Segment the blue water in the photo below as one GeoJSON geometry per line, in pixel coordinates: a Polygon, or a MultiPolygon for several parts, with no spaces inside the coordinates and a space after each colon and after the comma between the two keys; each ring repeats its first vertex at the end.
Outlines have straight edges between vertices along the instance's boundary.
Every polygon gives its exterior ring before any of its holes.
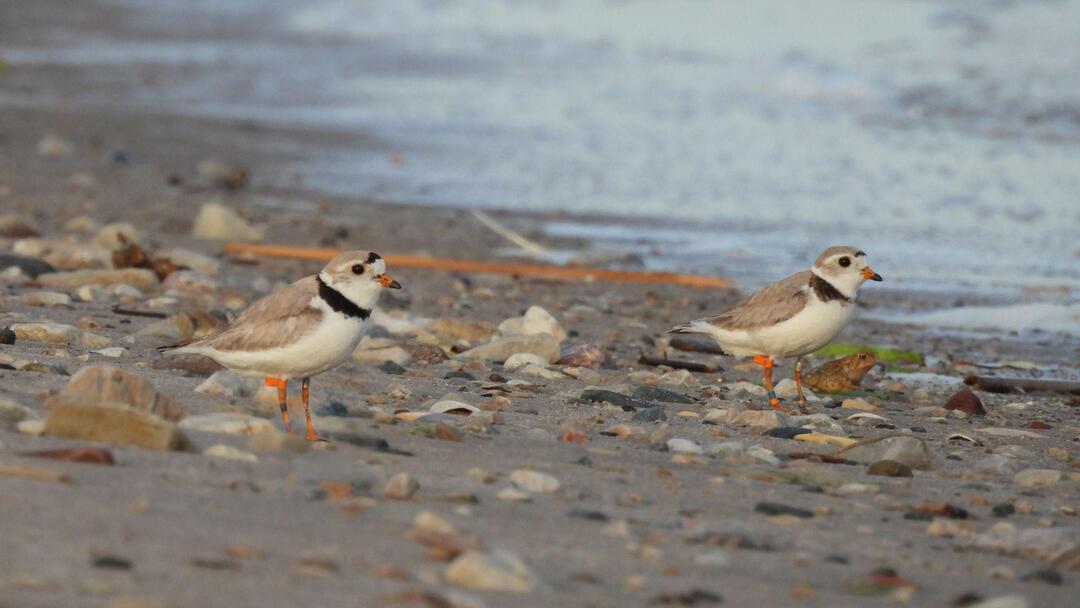
{"type": "Polygon", "coordinates": [[[114,0],[132,11],[119,33],[69,36],[33,48],[0,48],[0,55],[14,63],[68,63],[93,69],[138,64],[156,65],[172,76],[136,89],[89,88],[81,102],[121,104],[366,134],[378,145],[361,150],[315,145],[279,175],[283,183],[298,178],[313,188],[380,200],[532,210],[557,210],[614,216],[600,224],[561,219],[544,227],[550,234],[588,237],[601,249],[644,251],[647,266],[729,274],[751,284],[803,267],[829,244],[854,244],[869,252],[873,265],[895,285],[950,289],[965,286],[1013,291],[1032,286],[1080,286],[1080,1],[1015,2],[852,0],[726,2],[699,0],[372,0],[138,2],[114,0]],[[179,30],[175,37],[140,34],[179,30]]]}

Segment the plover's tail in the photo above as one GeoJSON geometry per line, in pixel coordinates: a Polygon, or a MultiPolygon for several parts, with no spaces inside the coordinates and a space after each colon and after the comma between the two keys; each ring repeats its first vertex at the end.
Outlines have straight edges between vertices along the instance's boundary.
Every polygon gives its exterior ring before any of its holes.
{"type": "Polygon", "coordinates": [[[158,353],[165,354],[180,354],[188,352],[188,347],[203,339],[201,338],[194,338],[173,344],[155,347],[155,349],[158,353]]]}
{"type": "Polygon", "coordinates": [[[684,334],[705,333],[699,325],[699,321],[692,321],[675,326],[665,333],[680,334],[684,334]]]}

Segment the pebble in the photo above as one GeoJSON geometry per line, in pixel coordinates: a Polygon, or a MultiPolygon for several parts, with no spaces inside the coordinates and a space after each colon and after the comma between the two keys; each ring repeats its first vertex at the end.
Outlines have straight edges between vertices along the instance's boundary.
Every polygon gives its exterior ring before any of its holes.
{"type": "Polygon", "coordinates": [[[520,490],[514,487],[506,487],[496,493],[496,499],[509,502],[526,502],[531,501],[531,494],[520,490]]]}
{"type": "Polygon", "coordinates": [[[840,407],[844,409],[852,409],[871,412],[880,410],[878,407],[861,398],[850,398],[842,400],[840,407]]]}
{"type": "Polygon", "coordinates": [[[8,326],[3,326],[5,327],[0,327],[0,344],[10,345],[14,344],[18,338],[17,334],[8,326]]]}
{"type": "Polygon", "coordinates": [[[263,386],[259,379],[240,375],[227,370],[221,370],[216,372],[196,387],[195,392],[211,395],[218,395],[233,398],[245,399],[255,396],[263,386]]]}
{"type": "Polygon", "coordinates": [[[593,344],[585,343],[579,343],[561,348],[561,357],[557,364],[565,366],[580,368],[598,369],[604,365],[607,360],[607,356],[601,348],[593,344]]]}
{"type": "Polygon", "coordinates": [[[754,396],[764,396],[768,393],[764,387],[748,382],[742,381],[727,385],[729,392],[736,396],[742,393],[747,393],[754,396]]]}
{"type": "Polygon", "coordinates": [[[297,435],[275,431],[275,432],[256,433],[249,438],[246,445],[247,449],[259,453],[284,453],[301,454],[310,450],[312,443],[297,435]]]}
{"type": "Polygon", "coordinates": [[[1029,603],[1025,598],[1015,595],[1003,595],[972,603],[963,604],[968,608],[1029,608],[1029,603]]]}
{"type": "Polygon", "coordinates": [[[779,466],[780,462],[779,458],[770,450],[761,446],[753,446],[746,450],[746,454],[750,457],[773,466],[779,466]]]}
{"type": "Polygon", "coordinates": [[[224,444],[216,444],[203,451],[203,455],[210,458],[254,463],[258,462],[258,458],[255,454],[224,444]]]}
{"type": "Polygon", "coordinates": [[[0,393],[0,423],[16,423],[28,419],[37,418],[33,411],[0,393]]]}
{"type": "Polygon", "coordinates": [[[651,385],[642,385],[635,389],[631,396],[636,399],[644,401],[654,401],[666,403],[689,404],[695,404],[696,400],[684,394],[651,385]]]}
{"type": "Polygon", "coordinates": [[[751,432],[760,434],[772,428],[794,426],[790,421],[787,415],[773,410],[746,410],[737,415],[732,422],[733,425],[744,426],[750,427],[751,432]]]}
{"type": "Polygon", "coordinates": [[[408,473],[402,472],[394,475],[388,480],[383,493],[384,497],[395,500],[410,500],[420,488],[420,483],[408,473]]]}
{"type": "Polygon", "coordinates": [[[38,143],[36,147],[37,154],[44,159],[54,160],[72,156],[75,152],[75,146],[68,140],[55,133],[48,133],[38,143]]]}
{"type": "Polygon", "coordinates": [[[544,473],[527,469],[517,469],[511,473],[510,480],[518,489],[532,493],[540,493],[551,494],[557,492],[560,488],[560,483],[558,479],[551,475],[544,473]]]}
{"type": "Polygon", "coordinates": [[[908,436],[894,436],[846,449],[841,453],[845,458],[865,462],[873,462],[883,460],[890,460],[904,464],[912,469],[921,470],[930,469],[932,460],[930,451],[924,442],[917,438],[908,436]]]}
{"type": "Polygon", "coordinates": [[[496,325],[485,321],[476,321],[468,319],[444,318],[440,318],[431,320],[426,329],[439,337],[447,345],[460,341],[472,343],[478,343],[490,339],[497,331],[496,325]]]}
{"type": "Polygon", "coordinates": [[[1060,481],[1062,474],[1060,471],[1053,469],[1041,469],[1033,468],[1021,471],[1015,474],[1013,478],[1014,482],[1022,486],[1029,487],[1042,487],[1052,485],[1060,481]]]}
{"type": "Polygon", "coordinates": [[[873,463],[868,467],[867,472],[870,475],[897,477],[913,477],[913,473],[910,467],[902,463],[890,460],[883,460],[873,463]]]}
{"type": "Polygon", "coordinates": [[[559,359],[561,355],[559,340],[545,333],[528,335],[515,335],[495,339],[490,342],[473,348],[459,354],[458,358],[468,360],[478,360],[503,362],[516,353],[531,353],[537,355],[547,363],[553,363],[559,359]]]}
{"type": "Polygon", "coordinates": [[[82,368],[72,377],[59,396],[65,401],[94,404],[101,403],[120,404],[129,408],[149,413],[175,423],[185,416],[185,412],[166,396],[160,393],[148,382],[136,374],[113,367],[102,365],[95,365],[82,368]]]}
{"type": "Polygon", "coordinates": [[[92,405],[83,403],[55,401],[45,422],[44,435],[113,443],[128,444],[155,450],[175,450],[182,446],[182,438],[174,424],[152,414],[119,405],[92,405]]]}
{"type": "Polygon", "coordinates": [[[126,349],[122,347],[110,347],[108,348],[92,350],[89,352],[111,358],[118,358],[124,355],[126,351],[126,349]]]}
{"type": "MultiPolygon", "coordinates": [[[[774,391],[781,399],[795,399],[798,395],[798,391],[797,386],[793,380],[789,378],[784,378],[774,385],[774,391]]],[[[812,402],[822,401],[823,399],[815,394],[814,392],[804,386],[804,397],[807,401],[812,402]]]]}
{"type": "Polygon", "coordinates": [[[15,323],[10,328],[15,334],[19,340],[56,343],[89,349],[105,347],[111,345],[113,341],[107,337],[81,330],[74,326],[59,323],[47,322],[39,323],[15,323]]]}
{"type": "Polygon", "coordinates": [[[231,208],[220,203],[212,202],[203,204],[193,223],[192,235],[197,238],[216,240],[235,240],[257,242],[264,239],[266,228],[254,226],[245,220],[231,208]]]}
{"type": "Polygon", "coordinates": [[[754,511],[765,515],[772,516],[786,515],[801,518],[811,518],[814,516],[812,511],[805,509],[780,503],[770,502],[760,502],[755,505],[754,511]]]}
{"type": "Polygon", "coordinates": [[[446,567],[444,574],[446,581],[452,584],[472,589],[519,593],[530,593],[539,583],[536,576],[517,555],[504,551],[485,553],[477,551],[465,551],[446,567]]]}
{"type": "Polygon", "coordinates": [[[996,453],[985,456],[974,463],[971,467],[978,473],[993,475],[1004,475],[1012,473],[1016,465],[1016,459],[996,453]]]}
{"type": "Polygon", "coordinates": [[[98,229],[91,243],[112,251],[119,249],[130,243],[140,243],[140,233],[133,224],[126,222],[118,222],[105,225],[98,229]]]}
{"type": "Polygon", "coordinates": [[[221,270],[221,263],[213,258],[191,250],[174,248],[175,249],[158,250],[154,256],[154,260],[168,260],[175,266],[179,268],[187,268],[210,277],[218,277],[221,270]]]}
{"type": "Polygon", "coordinates": [[[275,432],[276,428],[269,420],[239,413],[209,413],[189,416],[180,421],[178,426],[181,430],[214,433],[241,435],[250,435],[267,432],[275,432]]]}
{"type": "Polygon", "coordinates": [[[706,448],[705,452],[710,455],[723,456],[728,456],[740,454],[746,449],[743,443],[739,441],[725,441],[711,444],[706,448]]]}
{"type": "Polygon", "coordinates": [[[429,411],[437,413],[443,413],[463,415],[468,415],[482,411],[477,407],[467,403],[455,400],[446,399],[437,402],[430,407],[429,411]]]}
{"type": "Polygon", "coordinates": [[[682,438],[673,438],[668,440],[666,444],[669,451],[681,454],[692,454],[699,455],[704,454],[704,449],[694,441],[682,438]]]}
{"type": "Polygon", "coordinates": [[[547,360],[533,353],[515,353],[506,359],[503,364],[503,368],[508,371],[514,371],[530,365],[534,365],[546,367],[548,363],[547,360]]]}
{"type": "Polygon", "coordinates": [[[637,399],[613,391],[602,389],[587,389],[581,393],[580,399],[591,402],[606,402],[620,407],[628,411],[648,408],[659,407],[650,402],[637,399]]]}
{"type": "Polygon", "coordinates": [[[810,431],[803,427],[775,427],[766,431],[763,435],[773,437],[787,439],[794,439],[796,436],[808,433],[810,431]]]}
{"type": "Polygon", "coordinates": [[[987,413],[981,401],[975,393],[967,389],[963,389],[953,395],[943,407],[948,410],[960,411],[968,415],[976,415],[981,416],[987,413]]]}
{"type": "Polygon", "coordinates": [[[352,357],[355,362],[366,364],[379,364],[392,363],[403,369],[403,366],[410,362],[412,358],[411,354],[405,349],[399,346],[392,346],[387,348],[382,348],[367,350],[358,349],[354,351],[352,357]]]}
{"type": "Polygon", "coordinates": [[[16,429],[21,433],[32,436],[40,436],[44,434],[45,428],[45,420],[41,419],[28,419],[20,421],[16,425],[16,429]]]}
{"type": "Polygon", "coordinates": [[[175,270],[167,275],[161,286],[171,292],[180,292],[188,295],[212,293],[216,292],[218,288],[217,281],[207,276],[192,270],[175,270]]]}
{"type": "Polygon", "coordinates": [[[43,274],[55,272],[56,270],[52,265],[40,258],[13,254],[0,254],[0,270],[7,269],[13,267],[19,268],[21,272],[32,279],[34,279],[43,274]]]}
{"type": "Polygon", "coordinates": [[[504,320],[498,327],[499,333],[504,336],[546,334],[553,337],[560,342],[567,338],[567,334],[559,322],[547,310],[535,305],[529,307],[523,316],[504,320]]]}
{"type": "Polygon", "coordinates": [[[993,525],[985,532],[971,539],[970,545],[975,548],[1013,556],[1050,562],[1057,560],[1080,545],[1080,528],[1070,527],[1038,528],[1018,528],[1010,523],[1002,521],[993,525]]]}
{"type": "Polygon", "coordinates": [[[104,287],[111,287],[119,285],[127,285],[143,291],[160,286],[157,276],[153,271],[140,268],[124,268],[111,270],[77,270],[51,273],[40,276],[38,280],[42,286],[49,288],[74,290],[84,286],[93,285],[104,287]]]}
{"type": "Polygon", "coordinates": [[[665,409],[661,406],[641,408],[631,416],[631,421],[636,422],[641,422],[652,423],[667,420],[667,415],[665,409]]]}

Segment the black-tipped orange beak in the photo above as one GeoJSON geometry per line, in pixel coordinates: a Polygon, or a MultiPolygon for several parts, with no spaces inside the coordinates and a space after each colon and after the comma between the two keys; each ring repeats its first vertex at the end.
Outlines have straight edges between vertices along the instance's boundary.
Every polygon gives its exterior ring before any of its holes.
{"type": "Polygon", "coordinates": [[[399,283],[390,276],[386,274],[384,274],[379,277],[379,281],[382,286],[386,288],[397,289],[401,289],[402,287],[399,283]]]}
{"type": "Polygon", "coordinates": [[[878,281],[878,282],[883,281],[883,278],[869,267],[865,267],[861,272],[862,276],[865,280],[869,280],[878,281]]]}

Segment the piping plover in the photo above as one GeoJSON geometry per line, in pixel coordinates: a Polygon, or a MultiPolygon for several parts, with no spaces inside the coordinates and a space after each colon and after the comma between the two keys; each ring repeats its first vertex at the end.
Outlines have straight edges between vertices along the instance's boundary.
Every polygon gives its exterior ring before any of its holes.
{"type": "Polygon", "coordinates": [[[286,430],[292,431],[286,403],[287,379],[302,378],[302,396],[307,426],[306,438],[313,441],[321,439],[314,429],[308,402],[310,377],[335,367],[350,356],[363,336],[366,323],[383,288],[400,289],[400,284],[385,273],[385,262],[376,252],[349,251],[339,254],[316,275],[306,277],[255,302],[230,324],[204,337],[159,349],[167,354],[199,354],[210,358],[236,373],[265,377],[266,385],[277,388],[280,408],[286,430]]]}
{"type": "Polygon", "coordinates": [[[692,321],[673,328],[670,333],[696,333],[708,335],[721,347],[725,354],[736,357],[753,357],[755,363],[764,367],[764,379],[771,407],[782,411],[772,383],[773,357],[797,357],[795,376],[799,404],[805,403],[801,374],[804,356],[821,348],[831,341],[851,318],[858,288],[867,280],[881,281],[882,277],[870,268],[864,252],[853,247],[833,246],[821,253],[810,270],[798,273],[766,286],[721,314],[692,321]]]}

